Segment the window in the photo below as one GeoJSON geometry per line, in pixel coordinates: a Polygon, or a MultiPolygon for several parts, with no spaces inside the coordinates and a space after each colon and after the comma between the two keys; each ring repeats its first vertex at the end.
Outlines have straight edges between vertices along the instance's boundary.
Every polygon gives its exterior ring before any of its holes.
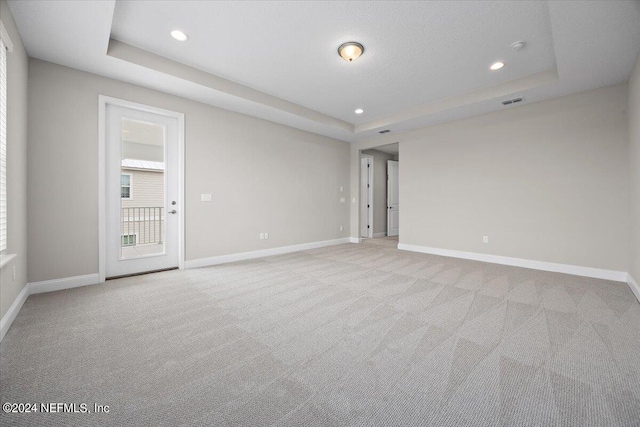
{"type": "Polygon", "coordinates": [[[121,198],[124,199],[131,199],[131,174],[123,174],[125,173],[121,174],[121,198]]]}
{"type": "Polygon", "coordinates": [[[0,252],[7,250],[7,170],[6,166],[7,148],[7,124],[6,120],[7,98],[7,47],[4,27],[0,21],[0,252]]]}
{"type": "Polygon", "coordinates": [[[135,246],[136,244],[136,235],[134,234],[130,234],[126,235],[121,235],[122,241],[121,247],[130,246],[135,246]]]}

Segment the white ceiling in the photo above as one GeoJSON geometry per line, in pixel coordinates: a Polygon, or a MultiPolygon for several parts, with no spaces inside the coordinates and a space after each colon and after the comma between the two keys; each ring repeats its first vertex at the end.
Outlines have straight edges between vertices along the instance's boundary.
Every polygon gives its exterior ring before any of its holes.
{"type": "Polygon", "coordinates": [[[92,1],[79,2],[10,0],[9,4],[30,56],[151,88],[348,141],[376,138],[385,127],[397,132],[502,109],[501,99],[523,94],[526,103],[626,81],[640,49],[640,3],[636,1],[551,2],[541,1],[320,2],[92,1]],[[352,39],[365,45],[365,54],[354,63],[347,63],[337,55],[337,46],[352,39]],[[175,42],[167,33],[178,27],[191,37],[186,43],[175,42]],[[499,72],[488,72],[489,64],[500,59],[508,65],[499,72]],[[509,44],[522,39],[528,44],[521,52],[510,51],[509,44]],[[366,112],[358,117],[352,111],[360,106],[366,112]]]}
{"type": "Polygon", "coordinates": [[[431,2],[246,2],[117,2],[111,34],[113,38],[351,123],[361,123],[414,106],[549,69],[555,66],[550,20],[546,3],[538,1],[506,2],[463,2],[453,1],[431,2]],[[354,63],[347,63],[337,53],[338,46],[353,39],[365,45],[365,54],[354,63]],[[179,28],[191,37],[187,43],[171,42],[167,28],[179,28]],[[527,50],[516,53],[509,48],[510,42],[521,39],[528,41],[527,50]],[[499,73],[488,72],[489,64],[501,59],[510,65],[499,73]],[[361,116],[353,113],[360,106],[366,111],[361,116]]]}

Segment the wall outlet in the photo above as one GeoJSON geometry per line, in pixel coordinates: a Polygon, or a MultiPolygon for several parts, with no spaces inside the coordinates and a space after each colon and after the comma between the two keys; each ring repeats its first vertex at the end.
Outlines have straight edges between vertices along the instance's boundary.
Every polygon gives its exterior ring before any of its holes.
{"type": "Polygon", "coordinates": [[[340,231],[344,231],[344,227],[342,226],[340,226],[339,229],[340,231]]]}
{"type": "Polygon", "coordinates": [[[259,240],[264,240],[265,238],[265,233],[260,233],[259,238],[261,239],[259,240]]]}
{"type": "Polygon", "coordinates": [[[487,236],[483,236],[483,243],[485,243],[485,244],[489,242],[489,237],[487,236]]]}
{"type": "Polygon", "coordinates": [[[201,194],[201,202],[212,202],[212,194],[201,194]]]}
{"type": "Polygon", "coordinates": [[[264,233],[264,237],[265,239],[269,239],[269,233],[264,233]]]}
{"type": "Polygon", "coordinates": [[[340,198],[340,203],[345,203],[345,198],[343,197],[340,198]]]}
{"type": "Polygon", "coordinates": [[[340,186],[340,192],[343,192],[344,191],[344,187],[342,186],[340,186]]]}
{"type": "Polygon", "coordinates": [[[356,198],[354,198],[356,197],[352,198],[352,203],[356,203],[356,198]]]}

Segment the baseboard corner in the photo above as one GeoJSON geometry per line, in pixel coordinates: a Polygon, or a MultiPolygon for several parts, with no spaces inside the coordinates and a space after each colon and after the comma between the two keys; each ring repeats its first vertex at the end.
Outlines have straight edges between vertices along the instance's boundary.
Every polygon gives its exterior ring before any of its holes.
{"type": "Polygon", "coordinates": [[[0,321],[0,343],[5,336],[30,293],[29,290],[29,284],[25,284],[22,290],[12,304],[0,321]]]}
{"type": "Polygon", "coordinates": [[[626,281],[631,290],[634,294],[638,301],[639,303],[640,301],[640,286],[636,280],[634,279],[630,273],[628,273],[627,276],[627,281],[626,281]]]}

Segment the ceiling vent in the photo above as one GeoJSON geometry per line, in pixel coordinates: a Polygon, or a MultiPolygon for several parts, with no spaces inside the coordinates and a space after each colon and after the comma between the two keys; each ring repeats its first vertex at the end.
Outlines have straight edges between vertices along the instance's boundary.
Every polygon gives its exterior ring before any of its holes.
{"type": "Polygon", "coordinates": [[[379,131],[379,134],[383,134],[388,133],[391,131],[388,129],[383,130],[379,131]]]}
{"type": "Polygon", "coordinates": [[[502,104],[506,106],[507,105],[518,103],[523,101],[523,97],[519,97],[511,99],[503,101],[502,100],[502,104]]]}

